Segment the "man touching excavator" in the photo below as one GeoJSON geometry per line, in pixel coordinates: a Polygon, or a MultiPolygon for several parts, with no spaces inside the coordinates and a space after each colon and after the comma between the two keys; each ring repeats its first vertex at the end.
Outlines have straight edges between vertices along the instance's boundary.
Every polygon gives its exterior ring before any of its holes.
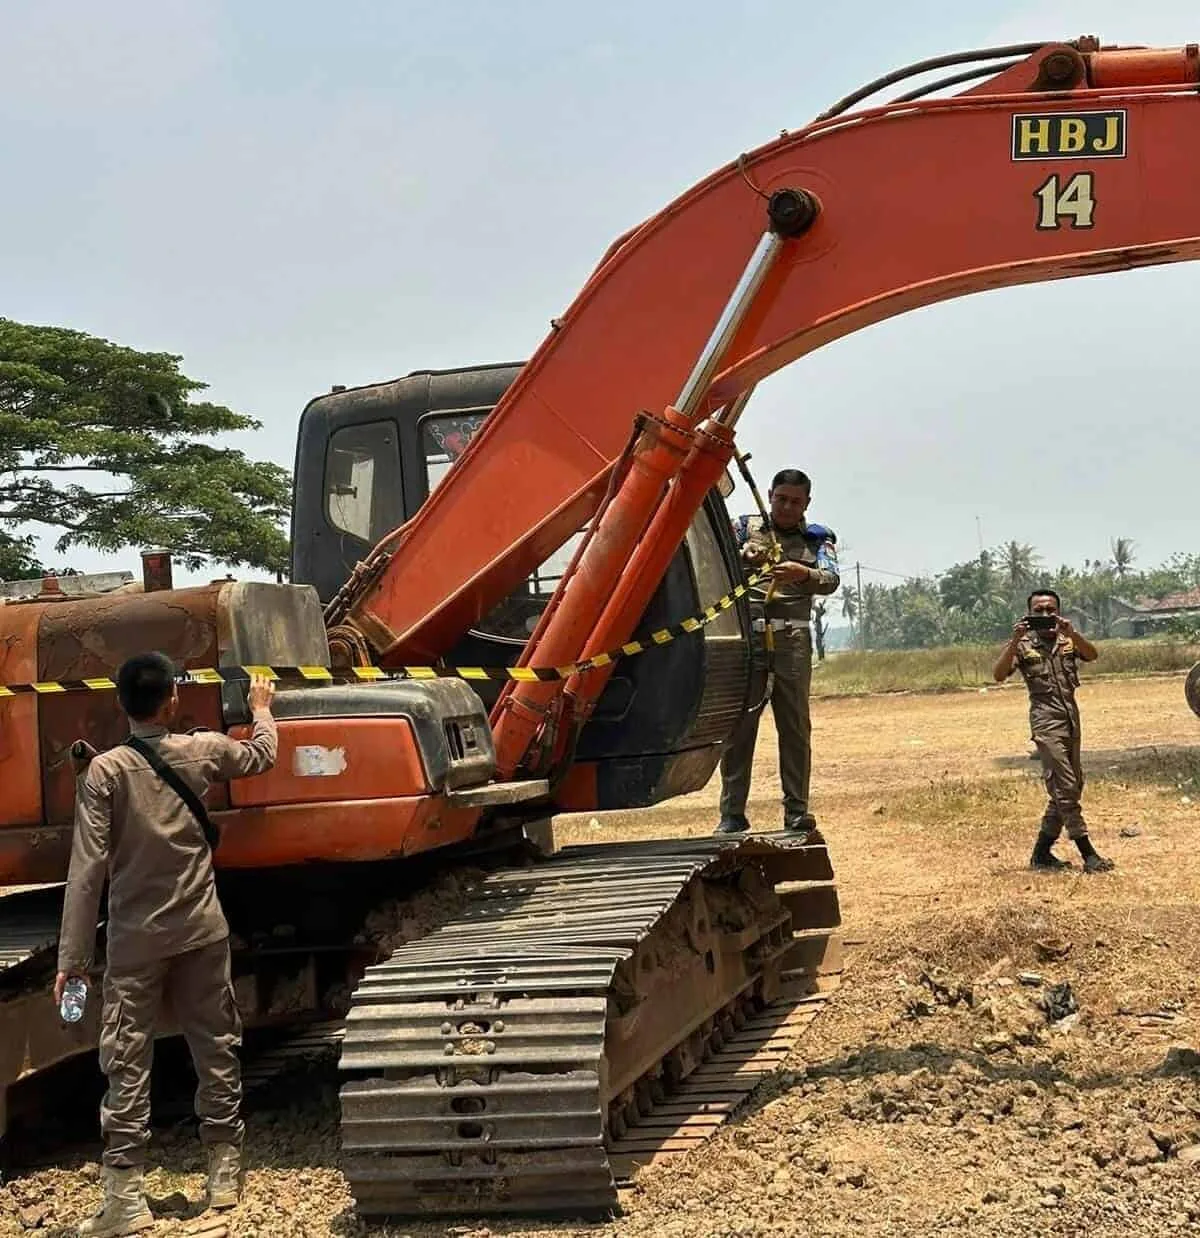
{"type": "Polygon", "coordinates": [[[79,1233],[94,1238],[118,1238],[154,1227],[142,1185],[149,1133],[151,1064],[160,1003],[169,1005],[188,1044],[198,1078],[196,1110],[208,1156],[207,1205],[218,1209],[236,1206],[241,1193],[240,1024],[230,976],[229,928],[218,899],[211,853],[220,840],[202,802],[211,783],[260,774],[275,765],[278,733],[271,712],[274,683],[258,675],[250,680],[247,701],[254,725],[250,738],[237,741],[219,732],[170,733],[180,703],[172,663],[162,654],[149,653],[126,660],[116,675],[117,695],[131,727],[127,742],[93,758],[78,777],[73,843],[62,919],[55,1001],[61,1003],[69,984],[85,982],[93,963],[101,890],[108,880],[106,968],[104,973],[99,1058],[109,1086],[101,1108],[104,1199],[100,1212],[80,1225],[79,1233]]]}
{"type": "MultiPolygon", "coordinates": [[[[770,582],[758,586],[750,593],[755,632],[754,660],[760,668],[765,660],[765,633],[769,627],[773,643],[771,705],[778,735],[780,772],[784,806],[783,829],[803,836],[816,830],[816,822],[809,808],[811,761],[811,724],[809,702],[812,667],[812,597],[833,594],[839,586],[835,534],[824,526],[807,522],[806,515],[811,497],[811,479],[800,469],[784,469],[775,475],[768,496],[769,518],[742,516],[733,525],[743,562],[751,569],[767,564],[774,540],[779,542],[783,558],[772,569],[770,582]]],[[[729,742],[721,762],[722,787],[718,833],[735,835],[750,828],[745,812],[761,709],[749,712],[729,742]]]]}

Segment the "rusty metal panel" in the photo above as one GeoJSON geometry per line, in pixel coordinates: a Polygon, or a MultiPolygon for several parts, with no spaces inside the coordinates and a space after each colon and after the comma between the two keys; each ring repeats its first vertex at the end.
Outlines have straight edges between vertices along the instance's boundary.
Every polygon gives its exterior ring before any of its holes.
{"type": "Polygon", "coordinates": [[[216,608],[221,584],[196,588],[143,594],[120,594],[40,605],[42,616],[39,637],[39,667],[41,679],[77,679],[109,675],[129,656],[157,649],[183,666],[213,666],[218,655],[216,608]]]}
{"type": "MultiPolygon", "coordinates": [[[[215,666],[218,653],[216,609],[222,585],[199,588],[146,594],[130,593],[36,605],[40,618],[37,677],[42,680],[67,680],[110,676],[128,656],[156,649],[183,666],[215,666]]],[[[123,741],[128,727],[113,692],[45,695],[40,698],[40,754],[45,820],[53,826],[71,820],[74,801],[74,775],[69,749],[74,740],[84,739],[100,752],[123,741]]],[[[175,729],[186,730],[198,726],[221,728],[219,689],[195,687],[181,691],[181,710],[175,729]]],[[[223,788],[208,800],[213,808],[224,807],[228,800],[223,788]]]]}
{"type": "Polygon", "coordinates": [[[299,665],[328,666],[330,655],[322,608],[316,590],[310,586],[286,585],[246,581],[229,582],[221,587],[216,613],[219,644],[222,658],[221,665],[299,665]]]}
{"type": "Polygon", "coordinates": [[[30,884],[64,882],[67,876],[72,838],[72,828],[70,822],[59,826],[37,825],[0,829],[0,887],[17,886],[30,884]]]}
{"type": "MultiPolygon", "coordinates": [[[[42,791],[39,771],[38,724],[39,698],[31,695],[0,699],[0,829],[17,826],[35,826],[42,821],[42,791]]],[[[27,682],[37,678],[38,619],[40,608],[32,605],[5,605],[0,608],[0,683],[27,682]]]]}

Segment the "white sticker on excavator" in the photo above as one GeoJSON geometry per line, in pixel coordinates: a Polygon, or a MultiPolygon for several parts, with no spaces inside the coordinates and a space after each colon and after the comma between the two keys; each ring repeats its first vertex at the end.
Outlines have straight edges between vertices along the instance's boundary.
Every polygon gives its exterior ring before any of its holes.
{"type": "Polygon", "coordinates": [[[323,777],[340,775],[346,768],[345,748],[328,748],[317,745],[302,745],[295,748],[293,758],[293,773],[299,777],[323,777]]]}

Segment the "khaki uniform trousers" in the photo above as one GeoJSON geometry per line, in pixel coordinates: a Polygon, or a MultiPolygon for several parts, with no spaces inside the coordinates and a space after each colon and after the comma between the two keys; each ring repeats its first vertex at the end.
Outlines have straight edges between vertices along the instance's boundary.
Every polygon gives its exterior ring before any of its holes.
{"type": "Polygon", "coordinates": [[[109,1086],[100,1113],[104,1144],[103,1163],[114,1168],[143,1167],[150,1136],[151,1078],[154,1038],[160,1008],[166,1004],[186,1040],[198,1078],[195,1106],[202,1143],[241,1145],[244,1128],[240,1117],[241,1079],[238,1053],[242,1029],[231,982],[229,940],[222,941],[114,974],[105,972],[99,1059],[109,1086]]]}
{"type": "MultiPolygon", "coordinates": [[[[811,769],[811,723],[809,701],[812,672],[812,632],[806,629],[774,633],[773,683],[769,700],[778,735],[780,777],[782,786],[785,821],[795,820],[808,812],[811,769]]],[[[721,761],[722,786],[720,812],[725,817],[744,814],[749,795],[754,752],[762,709],[748,713],[729,741],[721,761]]],[[[763,682],[766,665],[766,653],[762,634],[754,634],[752,680],[763,682]]]]}
{"type": "Polygon", "coordinates": [[[1031,722],[1031,729],[1041,763],[1048,800],[1040,828],[1041,832],[1051,839],[1057,839],[1065,828],[1069,839],[1083,838],[1088,832],[1081,806],[1084,776],[1081,764],[1081,739],[1078,712],[1073,710],[1070,717],[1049,717],[1035,712],[1031,722]]]}

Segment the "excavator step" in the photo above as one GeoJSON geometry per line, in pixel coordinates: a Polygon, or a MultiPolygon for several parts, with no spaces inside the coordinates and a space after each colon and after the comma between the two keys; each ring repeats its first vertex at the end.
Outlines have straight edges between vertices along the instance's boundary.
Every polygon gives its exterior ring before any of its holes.
{"type": "Polygon", "coordinates": [[[509,1213],[600,1214],[617,1206],[617,1180],[643,1159],[707,1139],[751,1088],[782,1060],[819,1002],[811,999],[839,918],[827,851],[781,835],[569,847],[543,863],[493,874],[481,883],[458,916],[367,970],[353,997],[341,1049],[343,1167],[360,1213],[367,1215],[487,1215],[509,1213]],[[803,946],[804,958],[792,959],[796,946],[823,935],[824,947],[803,946]],[[775,887],[792,884],[785,901],[775,887]]]}
{"type": "Polygon", "coordinates": [[[59,885],[17,888],[0,897],[0,976],[40,956],[44,957],[56,947],[61,917],[64,887],[59,885]]]}

